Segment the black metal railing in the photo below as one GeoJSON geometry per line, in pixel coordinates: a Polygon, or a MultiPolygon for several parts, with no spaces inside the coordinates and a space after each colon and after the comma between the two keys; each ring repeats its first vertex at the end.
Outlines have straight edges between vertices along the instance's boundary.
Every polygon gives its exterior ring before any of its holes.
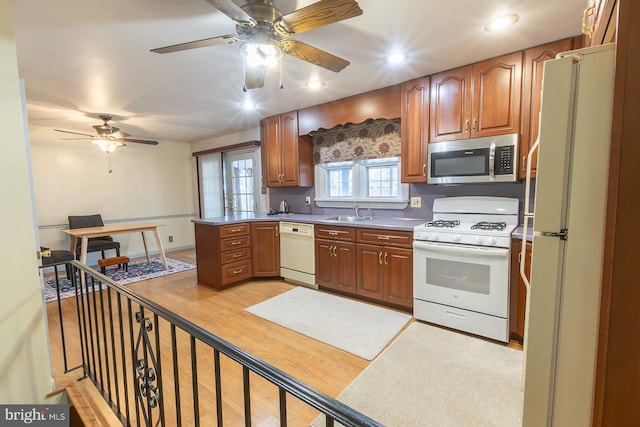
{"type": "MultiPolygon", "coordinates": [[[[345,426],[383,426],[377,422],[222,339],[182,317],[116,283],[107,277],[73,260],[71,266],[74,273],[70,283],[75,290],[72,301],[65,305],[65,310],[75,309],[78,324],[66,324],[60,297],[57,302],[58,317],[65,373],[82,368],[84,375],[92,381],[123,425],[127,426],[188,425],[225,425],[225,412],[236,421],[241,410],[245,426],[252,426],[252,409],[262,413],[278,413],[280,427],[288,426],[288,405],[304,405],[312,407],[324,415],[326,426],[331,427],[336,421],[345,426]],[[230,395],[223,390],[223,375],[228,382],[242,382],[242,396],[230,395]],[[265,387],[260,387],[257,400],[253,395],[252,382],[267,381],[276,387],[271,395],[265,395],[265,387]],[[67,342],[73,336],[73,343],[79,343],[78,349],[72,353],[67,342]],[[71,356],[78,362],[74,367],[69,367],[71,356]]],[[[56,268],[54,287],[59,290],[62,283],[56,268]]],[[[302,425],[303,420],[293,420],[298,425],[302,425]]],[[[237,421],[227,423],[235,427],[237,421]]]]}

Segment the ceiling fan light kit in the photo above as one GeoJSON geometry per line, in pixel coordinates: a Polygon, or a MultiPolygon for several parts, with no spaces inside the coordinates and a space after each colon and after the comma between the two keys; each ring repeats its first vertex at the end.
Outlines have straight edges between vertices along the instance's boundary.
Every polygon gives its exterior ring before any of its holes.
{"type": "Polygon", "coordinates": [[[113,139],[98,137],[94,137],[90,139],[92,143],[98,145],[101,150],[107,153],[112,153],[115,149],[124,145],[124,143],[113,139]]]}
{"type": "MultiPolygon", "coordinates": [[[[358,16],[363,13],[356,0],[321,0],[308,6],[284,15],[274,5],[272,0],[249,0],[241,6],[231,0],[206,0],[212,5],[235,22],[237,34],[221,36],[152,49],[151,52],[162,54],[221,44],[241,43],[240,47],[245,75],[244,91],[264,87],[266,69],[279,65],[281,74],[281,57],[283,53],[338,73],[349,65],[348,61],[315,47],[296,40],[292,36],[303,32],[358,16]]],[[[280,88],[284,87],[280,78],[280,88]]]]}

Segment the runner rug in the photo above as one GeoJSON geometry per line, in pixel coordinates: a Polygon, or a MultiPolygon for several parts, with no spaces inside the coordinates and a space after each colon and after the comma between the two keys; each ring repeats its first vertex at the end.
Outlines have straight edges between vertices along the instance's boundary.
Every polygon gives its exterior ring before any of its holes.
{"type": "MultiPolygon", "coordinates": [[[[128,271],[121,270],[117,265],[107,267],[105,275],[119,284],[123,285],[168,275],[196,268],[196,265],[176,260],[171,258],[167,258],[168,269],[165,270],[160,257],[152,258],[150,263],[145,260],[132,261],[128,265],[128,271]]],[[[67,278],[65,272],[58,272],[60,291],[60,299],[71,297],[75,295],[75,289],[71,280],[67,278]]],[[[57,300],[56,282],[54,277],[45,280],[43,293],[46,302],[57,300]]],[[[93,267],[99,271],[99,267],[95,266],[93,267]]]]}
{"type": "MultiPolygon", "coordinates": [[[[388,427],[478,427],[483,426],[520,427],[522,423],[523,394],[522,389],[522,351],[499,344],[415,321],[383,352],[339,395],[337,399],[388,427]]],[[[325,427],[325,416],[319,416],[311,423],[311,427],[325,427]]]]}
{"type": "Polygon", "coordinates": [[[248,312],[307,336],[368,360],[372,360],[405,325],[412,317],[407,314],[356,301],[303,287],[298,287],[248,308],[248,312]]]}

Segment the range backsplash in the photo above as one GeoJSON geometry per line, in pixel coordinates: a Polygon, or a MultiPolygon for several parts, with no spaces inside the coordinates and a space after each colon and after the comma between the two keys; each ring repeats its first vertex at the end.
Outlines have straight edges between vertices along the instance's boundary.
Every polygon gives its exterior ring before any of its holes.
{"type": "MultiPolygon", "coordinates": [[[[520,202],[520,224],[523,218],[525,185],[523,181],[514,183],[465,184],[455,185],[410,184],[409,197],[421,196],[421,208],[408,207],[401,210],[374,209],[374,217],[417,218],[428,220],[432,220],[432,212],[433,200],[440,197],[463,196],[494,196],[518,198],[520,202]]],[[[269,188],[270,207],[277,210],[282,199],[287,201],[291,211],[295,213],[337,215],[345,214],[349,215],[353,213],[352,209],[337,208],[320,208],[313,202],[315,193],[314,188],[292,187],[269,188]],[[305,196],[310,196],[312,201],[311,212],[305,204],[305,196]]],[[[531,197],[535,186],[535,179],[532,183],[531,197]]]]}

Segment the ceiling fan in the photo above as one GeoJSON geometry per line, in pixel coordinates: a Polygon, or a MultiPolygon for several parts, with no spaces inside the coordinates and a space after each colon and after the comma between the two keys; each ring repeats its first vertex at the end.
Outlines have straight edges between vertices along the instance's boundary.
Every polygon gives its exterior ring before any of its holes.
{"type": "Polygon", "coordinates": [[[93,126],[97,134],[95,135],[86,134],[58,129],[54,129],[55,131],[83,136],[83,138],[62,138],[65,139],[85,139],[89,138],[92,142],[98,145],[102,151],[109,153],[113,152],[118,147],[125,146],[124,142],[133,143],[138,143],[150,145],[158,145],[158,141],[130,138],[128,134],[120,131],[119,128],[112,126],[108,123],[113,117],[106,115],[99,115],[99,118],[104,121],[102,124],[93,126]]]}
{"type": "Polygon", "coordinates": [[[263,88],[266,68],[280,63],[280,58],[284,53],[335,72],[339,72],[349,65],[349,61],[292,38],[293,35],[361,15],[363,11],[355,0],[321,0],[308,6],[284,15],[275,7],[272,0],[249,0],[241,6],[232,0],[206,0],[213,6],[235,21],[237,34],[225,35],[152,49],[151,52],[162,54],[221,44],[239,44],[245,60],[245,84],[243,90],[263,88]]]}

